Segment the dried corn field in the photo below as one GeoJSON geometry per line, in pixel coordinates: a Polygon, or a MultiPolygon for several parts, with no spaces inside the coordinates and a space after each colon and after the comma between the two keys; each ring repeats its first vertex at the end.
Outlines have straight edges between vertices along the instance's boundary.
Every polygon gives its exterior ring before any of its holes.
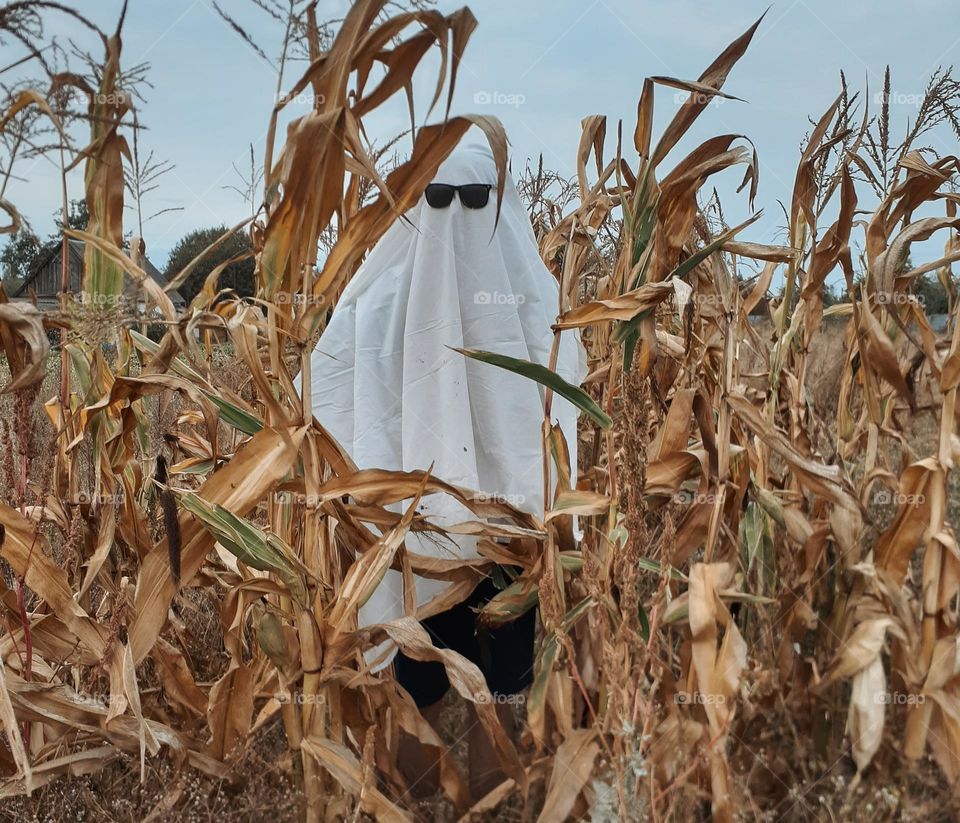
{"type": "MultiPolygon", "coordinates": [[[[404,94],[428,52],[441,52],[434,104],[445,109],[476,22],[470,11],[400,10],[381,0],[357,0],[327,43],[310,5],[303,18],[310,55],[302,75],[282,89],[269,126],[261,207],[241,229],[251,237],[256,296],[220,293],[218,267],[183,312],[169,298],[198,260],[161,288],[144,270],[144,237],[129,237],[123,211],[137,100],[126,92],[121,28],[103,36],[97,88],[70,72],[7,99],[0,129],[29,109],[62,135],[62,92],[73,88],[86,100],[87,145],[63,144],[64,213],[68,170],[82,167],[89,226],[66,233],[85,242],[83,301],[64,294],[58,311],[0,292],[0,341],[5,355],[0,486],[0,816],[74,819],[97,812],[109,792],[140,798],[110,819],[376,819],[659,820],[954,819],[960,768],[960,563],[955,514],[960,333],[951,267],[960,257],[956,156],[926,153],[915,134],[893,146],[886,107],[871,113],[846,86],[805,138],[780,245],[756,242],[753,217],[731,227],[709,192],[714,175],[742,176],[742,207],[753,213],[761,168],[749,140],[725,133],[669,157],[723,89],[762,20],[725,48],[695,81],[655,76],[639,84],[636,122],[614,127],[601,113],[583,120],[575,185],[561,200],[527,180],[541,255],[561,285],[555,333],[582,330],[590,374],[576,387],[541,367],[470,351],[464,354],[536,379],[581,408],[577,467],[546,402],[542,428],[547,507],[538,517],[480,489],[459,488],[425,472],[362,471],[311,415],[306,364],[331,307],[379,236],[414,203],[462,136],[479,126],[506,175],[507,135],[491,116],[451,116],[416,131],[409,154],[386,174],[366,142],[363,118],[404,94]],[[483,569],[505,561],[523,570],[481,613],[493,625],[538,608],[537,663],[516,736],[504,730],[480,670],[452,651],[435,648],[413,613],[384,625],[358,626],[357,613],[390,568],[449,583],[432,613],[467,598],[483,569]],[[492,740],[506,780],[484,797],[471,797],[453,740],[427,723],[388,669],[372,673],[363,654],[388,639],[414,659],[439,661],[492,740]],[[438,529],[416,511],[423,495],[451,496],[474,514],[457,532],[480,536],[480,561],[436,561],[405,550],[404,535],[438,529]],[[413,800],[395,759],[400,732],[413,736],[440,759],[440,794],[427,801],[413,800]],[[934,327],[914,293],[915,280],[933,271],[951,295],[946,327],[934,327]],[[130,319],[125,297],[132,282],[159,313],[154,336],[130,319]],[[654,103],[663,87],[688,95],[666,127],[654,134],[654,103]],[[314,106],[281,133],[278,123],[287,102],[308,93],[314,106]],[[916,263],[910,248],[934,239],[944,251],[916,263]],[[824,306],[825,281],[841,273],[841,301],[824,306]]],[[[11,233],[20,224],[16,204],[0,200],[11,233]]]]}

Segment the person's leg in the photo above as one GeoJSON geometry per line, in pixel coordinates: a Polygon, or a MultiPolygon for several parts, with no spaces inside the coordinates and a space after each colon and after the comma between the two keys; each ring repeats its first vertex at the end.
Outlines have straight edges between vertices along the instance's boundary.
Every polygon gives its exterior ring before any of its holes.
{"type": "MultiPolygon", "coordinates": [[[[494,698],[498,718],[509,738],[514,739],[517,731],[516,706],[521,692],[532,683],[537,609],[533,608],[513,621],[494,628],[476,627],[476,662],[484,674],[489,688],[494,698]]],[[[471,789],[475,802],[505,780],[493,744],[479,720],[475,707],[470,705],[470,728],[468,737],[470,754],[469,774],[471,789]]],[[[488,580],[481,584],[481,605],[496,595],[497,590],[492,581],[488,580]]]]}
{"type": "MultiPolygon", "coordinates": [[[[455,650],[477,665],[484,674],[489,689],[497,701],[496,712],[503,727],[511,738],[516,730],[514,707],[516,695],[532,683],[536,611],[532,609],[512,622],[490,629],[477,626],[476,611],[496,594],[498,589],[490,578],[485,578],[464,602],[446,612],[423,621],[424,628],[429,632],[435,646],[455,650]]],[[[440,663],[415,661],[400,653],[395,660],[396,679],[412,696],[425,719],[436,728],[440,715],[440,701],[450,686],[445,671],[440,663]]],[[[504,779],[495,750],[472,705],[470,705],[468,731],[470,788],[475,800],[485,795],[504,779]]],[[[437,790],[439,773],[436,757],[413,737],[401,732],[397,765],[416,796],[428,796],[437,790]]]]}
{"type": "MultiPolygon", "coordinates": [[[[477,802],[501,783],[505,778],[493,745],[477,714],[476,708],[470,703],[468,714],[470,726],[468,734],[469,758],[469,783],[473,801],[477,802]]],[[[510,738],[514,739],[516,731],[516,722],[513,705],[505,702],[496,704],[497,717],[510,738]]]]}
{"type": "MultiPolygon", "coordinates": [[[[411,696],[426,721],[436,729],[440,715],[442,698],[450,686],[442,664],[414,660],[399,652],[394,662],[394,669],[397,681],[411,696]]],[[[417,798],[427,797],[435,793],[438,787],[439,773],[435,750],[423,746],[417,738],[401,730],[397,751],[397,766],[407,783],[410,793],[417,798]]],[[[443,644],[435,637],[433,642],[438,646],[443,644]]]]}
{"type": "MultiPolygon", "coordinates": [[[[416,798],[431,797],[439,788],[439,761],[436,755],[436,750],[422,745],[418,739],[401,730],[397,753],[397,763],[399,770],[407,783],[409,793],[416,798]]],[[[440,717],[442,701],[438,701],[432,705],[420,708],[421,714],[430,725],[436,728],[440,717]]]]}
{"type": "MultiPolygon", "coordinates": [[[[433,661],[416,661],[399,652],[394,661],[394,670],[397,681],[411,696],[426,721],[436,730],[440,719],[442,699],[450,685],[443,664],[433,661]]],[[[436,792],[439,784],[439,766],[435,750],[422,745],[417,738],[401,730],[397,753],[399,770],[407,782],[411,793],[417,797],[427,797],[436,792]]],[[[449,648],[462,653],[464,644],[472,638],[474,615],[466,602],[435,616],[423,620],[421,624],[437,648],[449,648]]]]}

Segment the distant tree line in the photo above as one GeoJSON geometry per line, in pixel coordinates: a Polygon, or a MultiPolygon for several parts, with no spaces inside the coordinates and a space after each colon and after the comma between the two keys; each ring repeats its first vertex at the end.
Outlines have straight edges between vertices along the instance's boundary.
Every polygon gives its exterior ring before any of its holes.
{"type": "MultiPolygon", "coordinates": [[[[181,294],[188,303],[200,292],[207,277],[219,266],[251,250],[252,246],[247,234],[237,231],[202,259],[179,288],[181,294]]],[[[228,231],[224,225],[190,232],[179,241],[171,252],[164,272],[168,280],[172,279],[209,246],[228,231]]],[[[254,295],[254,260],[251,256],[228,265],[221,273],[217,282],[217,290],[231,289],[242,297],[249,297],[254,295]]]]}
{"type": "MultiPolygon", "coordinates": [[[[934,315],[945,314],[949,312],[951,293],[956,297],[960,284],[954,277],[949,291],[935,274],[929,273],[915,278],[910,292],[916,296],[928,315],[934,315]]],[[[837,304],[850,302],[845,285],[835,286],[824,284],[823,289],[823,301],[825,308],[837,304]]],[[[753,311],[753,315],[766,315],[767,311],[766,304],[762,300],[753,311]]],[[[775,299],[782,297],[782,292],[774,296],[775,299]]]]}

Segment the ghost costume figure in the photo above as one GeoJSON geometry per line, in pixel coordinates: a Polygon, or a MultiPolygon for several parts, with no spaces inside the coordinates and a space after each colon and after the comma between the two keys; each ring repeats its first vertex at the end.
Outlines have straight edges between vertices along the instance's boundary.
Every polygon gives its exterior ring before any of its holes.
{"type": "MultiPolygon", "coordinates": [[[[543,515],[541,431],[545,390],[534,381],[464,356],[451,347],[479,349],[548,365],[558,308],[558,284],[541,260],[531,225],[513,182],[508,175],[495,231],[497,171],[488,145],[469,143],[460,145],[440,167],[434,182],[457,185],[484,183],[494,187],[484,208],[466,208],[457,195],[445,208],[432,208],[424,197],[386,232],[345,290],[312,356],[312,406],[315,417],[341,444],[361,469],[428,470],[446,482],[483,492],[537,516],[543,515]]],[[[385,622],[403,615],[402,577],[391,570],[360,613],[361,626],[385,622]]],[[[408,533],[405,542],[408,552],[447,559],[477,557],[475,537],[441,537],[408,533]]],[[[420,512],[442,527],[476,518],[446,495],[434,494],[421,499],[420,512]]],[[[563,332],[556,370],[567,381],[578,384],[584,373],[584,356],[575,332],[563,332]]],[[[551,414],[560,425],[576,466],[576,408],[562,398],[554,397],[551,414]]],[[[417,605],[421,607],[448,584],[416,578],[417,605]]]]}

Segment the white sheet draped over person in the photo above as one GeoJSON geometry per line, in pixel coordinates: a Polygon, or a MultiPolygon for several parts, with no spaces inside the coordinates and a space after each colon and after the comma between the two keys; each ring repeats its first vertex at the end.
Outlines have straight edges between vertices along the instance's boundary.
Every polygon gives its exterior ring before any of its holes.
{"type": "MultiPolygon", "coordinates": [[[[471,142],[459,145],[439,169],[434,182],[457,186],[483,184],[491,188],[486,206],[467,208],[455,191],[447,207],[431,207],[424,198],[386,232],[343,293],[311,358],[312,412],[353,458],[358,467],[410,471],[431,469],[434,476],[453,484],[479,490],[538,516],[543,515],[542,436],[544,389],[532,380],[466,357],[451,347],[480,349],[548,365],[558,310],[558,283],[540,259],[529,218],[508,174],[495,231],[497,170],[488,145],[471,142]]],[[[403,615],[401,573],[391,570],[360,613],[360,625],[386,622],[403,615]]],[[[476,538],[409,533],[405,542],[408,552],[434,557],[476,558],[476,538]]],[[[447,495],[435,494],[422,498],[420,512],[440,526],[476,519],[474,515],[447,495]]],[[[584,369],[583,351],[575,332],[563,332],[556,370],[565,380],[578,384],[584,369]]],[[[554,396],[551,415],[560,424],[576,466],[576,408],[565,399],[554,396]]],[[[417,577],[415,598],[419,608],[447,584],[417,577]]]]}

